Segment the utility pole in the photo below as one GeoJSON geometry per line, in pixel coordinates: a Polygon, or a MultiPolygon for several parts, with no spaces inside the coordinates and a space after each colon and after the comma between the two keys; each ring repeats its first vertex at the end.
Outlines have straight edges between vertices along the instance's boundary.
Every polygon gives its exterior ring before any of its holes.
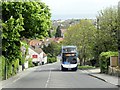
{"type": "MultiPolygon", "coordinates": [[[[97,49],[97,58],[96,65],[98,68],[99,64],[99,47],[98,43],[96,47],[97,49]]],[[[96,25],[97,23],[97,28],[98,40],[99,42],[99,33],[100,27],[99,22],[99,18],[97,18],[97,21],[96,25]]]]}
{"type": "MultiPolygon", "coordinates": [[[[120,70],[120,0],[118,3],[118,66],[120,70]]],[[[118,72],[118,76],[120,76],[120,72],[118,72]]],[[[119,85],[120,85],[120,84],[119,83],[119,85]]]]}

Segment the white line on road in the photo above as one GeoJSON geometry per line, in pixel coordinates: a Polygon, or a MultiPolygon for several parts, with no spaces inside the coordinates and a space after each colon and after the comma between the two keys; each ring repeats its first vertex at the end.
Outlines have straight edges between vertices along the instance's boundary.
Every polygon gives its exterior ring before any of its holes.
{"type": "Polygon", "coordinates": [[[50,80],[51,74],[51,68],[49,74],[45,87],[46,88],[47,88],[49,80],[50,80]]]}

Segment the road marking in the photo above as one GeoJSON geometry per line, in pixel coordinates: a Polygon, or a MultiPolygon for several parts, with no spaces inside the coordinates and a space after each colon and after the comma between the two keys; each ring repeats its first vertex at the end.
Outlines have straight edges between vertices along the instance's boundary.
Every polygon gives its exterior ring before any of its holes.
{"type": "Polygon", "coordinates": [[[20,79],[22,78],[17,78],[17,79],[12,82],[14,83],[20,79]]]}
{"type": "Polygon", "coordinates": [[[51,68],[49,74],[45,87],[46,88],[47,88],[49,80],[50,80],[51,74],[51,68]]]}

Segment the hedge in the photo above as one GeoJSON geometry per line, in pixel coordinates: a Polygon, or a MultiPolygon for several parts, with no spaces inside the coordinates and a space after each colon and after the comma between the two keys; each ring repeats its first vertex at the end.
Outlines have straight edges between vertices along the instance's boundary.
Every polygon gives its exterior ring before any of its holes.
{"type": "Polygon", "coordinates": [[[34,67],[35,66],[32,62],[32,58],[29,58],[28,61],[28,65],[29,69],[30,67],[34,67]]]}
{"type": "Polygon", "coordinates": [[[108,68],[110,64],[110,57],[113,56],[118,56],[118,52],[114,52],[108,51],[110,52],[102,52],[100,55],[100,67],[101,73],[108,73],[108,68]]]}
{"type": "Polygon", "coordinates": [[[47,60],[48,63],[52,63],[57,61],[57,58],[55,57],[48,57],[47,60]]]}

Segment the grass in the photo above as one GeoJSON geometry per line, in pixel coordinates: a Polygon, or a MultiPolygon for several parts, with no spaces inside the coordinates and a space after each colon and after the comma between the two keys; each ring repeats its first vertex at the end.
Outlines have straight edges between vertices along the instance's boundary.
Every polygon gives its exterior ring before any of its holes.
{"type": "Polygon", "coordinates": [[[83,66],[78,65],[78,69],[94,69],[95,67],[87,65],[83,66]]]}

